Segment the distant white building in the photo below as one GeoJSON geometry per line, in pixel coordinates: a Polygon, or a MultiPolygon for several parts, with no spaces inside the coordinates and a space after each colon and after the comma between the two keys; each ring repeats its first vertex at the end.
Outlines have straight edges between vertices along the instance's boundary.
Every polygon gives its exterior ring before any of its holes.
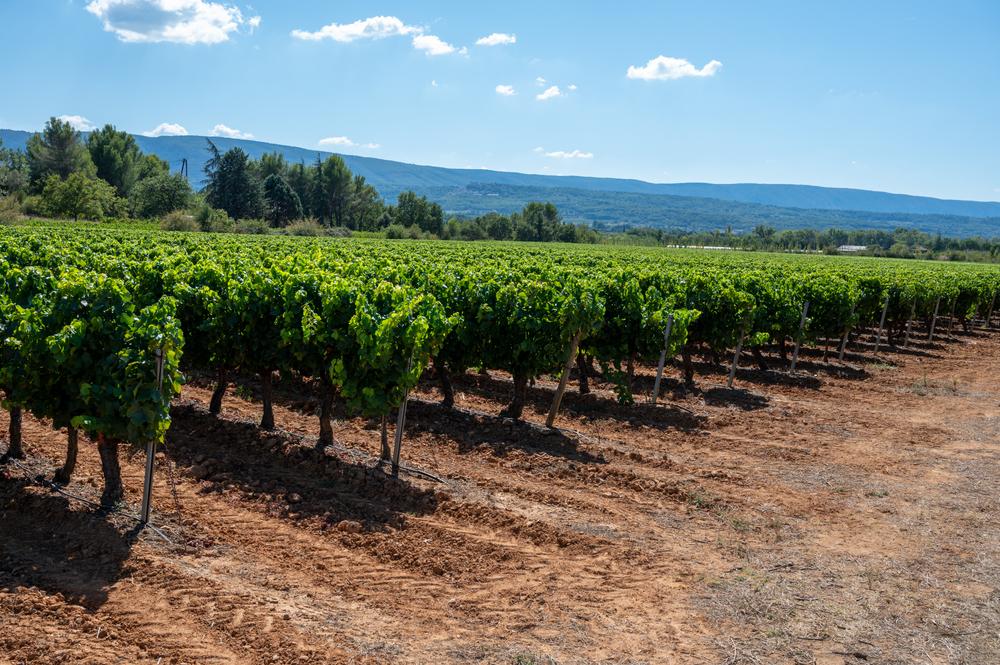
{"type": "Polygon", "coordinates": [[[842,245],[837,248],[837,252],[858,252],[867,250],[867,246],[861,245],[842,245]]]}

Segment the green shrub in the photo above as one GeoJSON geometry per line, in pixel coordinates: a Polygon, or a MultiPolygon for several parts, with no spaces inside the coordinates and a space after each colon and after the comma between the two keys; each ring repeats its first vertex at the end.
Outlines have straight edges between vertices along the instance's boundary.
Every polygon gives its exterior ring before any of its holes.
{"type": "Polygon", "coordinates": [[[399,224],[392,224],[385,229],[385,237],[388,239],[403,239],[407,237],[407,229],[403,226],[399,224]]]}
{"type": "Polygon", "coordinates": [[[290,224],[283,228],[282,232],[288,235],[303,236],[319,236],[325,234],[326,229],[314,219],[304,219],[290,224]]]}
{"type": "Polygon", "coordinates": [[[329,237],[338,238],[348,238],[353,236],[352,230],[345,227],[331,227],[325,229],[325,235],[329,237]]]}
{"type": "Polygon", "coordinates": [[[21,217],[21,206],[13,195],[12,196],[0,197],[0,224],[9,224],[18,221],[21,217]]]}
{"type": "Polygon", "coordinates": [[[47,213],[45,206],[40,196],[34,195],[30,195],[25,197],[21,207],[23,213],[28,216],[45,216],[47,213]]]}
{"type": "Polygon", "coordinates": [[[201,229],[194,217],[186,212],[182,211],[174,211],[164,216],[160,223],[160,228],[167,231],[196,232],[201,229]]]}
{"type": "Polygon", "coordinates": [[[221,233],[233,231],[234,222],[225,211],[213,208],[203,201],[198,204],[193,213],[195,219],[202,231],[221,233]]]}
{"type": "Polygon", "coordinates": [[[129,195],[130,204],[134,215],[141,218],[154,218],[161,217],[171,212],[186,208],[190,203],[192,194],[190,186],[186,178],[179,174],[167,174],[146,178],[135,185],[129,195]]]}
{"type": "Polygon", "coordinates": [[[416,225],[408,226],[405,227],[399,224],[393,224],[385,229],[385,237],[388,239],[409,239],[413,240],[428,239],[437,239],[436,235],[432,233],[423,231],[416,225]]]}
{"type": "Polygon", "coordinates": [[[46,179],[41,198],[45,213],[54,217],[100,220],[107,216],[119,216],[124,210],[123,201],[116,196],[114,188],[103,180],[85,175],[79,171],[69,175],[65,180],[56,175],[51,175],[46,179]]]}
{"type": "Polygon", "coordinates": [[[244,234],[256,234],[262,235],[270,233],[270,228],[267,222],[261,219],[241,219],[234,224],[232,232],[244,234]]]}

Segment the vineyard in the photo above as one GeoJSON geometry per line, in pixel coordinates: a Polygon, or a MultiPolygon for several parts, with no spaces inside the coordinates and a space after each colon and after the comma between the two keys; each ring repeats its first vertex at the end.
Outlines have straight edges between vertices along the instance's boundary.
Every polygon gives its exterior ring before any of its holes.
{"type": "Polygon", "coordinates": [[[0,238],[0,338],[0,383],[7,407],[15,412],[7,456],[18,456],[20,409],[70,429],[73,447],[79,429],[97,440],[108,471],[105,506],[122,497],[114,451],[118,442],[160,441],[169,425],[170,400],[180,392],[184,369],[214,374],[220,383],[211,407],[216,414],[230,375],[258,376],[264,387],[262,429],[274,429],[270,383],[275,373],[315,382],[322,392],[317,445],[323,447],[335,441],[331,419],[335,402],[342,401],[351,413],[383,419],[383,457],[389,459],[385,422],[432,363],[447,405],[453,402],[450,374],[470,369],[507,371],[512,378],[511,400],[501,415],[520,419],[528,383],[543,375],[567,374],[575,362],[583,391],[595,364],[614,382],[619,401],[631,404],[635,364],[679,355],[686,387],[696,388],[692,356],[703,352],[717,360],[730,349],[749,350],[762,370],[769,368],[761,349],[775,346],[786,360],[788,344],[845,345],[858,326],[878,327],[876,345],[906,342],[915,319],[933,330],[939,316],[968,330],[974,318],[991,318],[1000,286],[1000,269],[971,265],[930,265],[788,256],[562,249],[554,251],[500,245],[471,247],[422,243],[342,242],[194,236],[120,231],[80,231],[59,227],[4,231],[0,238]],[[162,382],[157,384],[156,355],[165,357],[162,382]]]}
{"type": "MultiPolygon", "coordinates": [[[[0,229],[0,389],[9,419],[9,443],[3,459],[25,459],[25,416],[68,434],[65,462],[48,481],[64,487],[73,477],[80,432],[97,444],[104,484],[100,504],[109,509],[125,498],[118,444],[169,441],[172,419],[193,417],[176,403],[187,390],[205,394],[208,415],[220,419],[228,401],[255,408],[258,433],[281,432],[281,390],[316,396],[305,441],[321,452],[365,436],[372,441],[378,466],[435,479],[436,468],[423,472],[400,461],[401,431],[390,447],[390,432],[405,429],[407,402],[422,415],[431,397],[458,418],[474,417],[525,428],[515,431],[545,451],[577,436],[581,446],[588,435],[560,425],[560,405],[566,393],[601,391],[607,417],[629,423],[679,399],[721,394],[737,407],[754,396],[738,389],[750,367],[793,392],[807,380],[794,378],[797,362],[831,370],[833,376],[865,372],[853,365],[957,335],[980,335],[999,315],[1000,269],[993,266],[774,254],[512,244],[342,240],[150,232],[125,228],[38,225],[0,229]],[[503,399],[480,400],[459,413],[456,394],[487,380],[503,399]],[[531,419],[546,414],[546,428],[531,419]]],[[[262,468],[269,452],[238,447],[231,454],[262,468]]]]}

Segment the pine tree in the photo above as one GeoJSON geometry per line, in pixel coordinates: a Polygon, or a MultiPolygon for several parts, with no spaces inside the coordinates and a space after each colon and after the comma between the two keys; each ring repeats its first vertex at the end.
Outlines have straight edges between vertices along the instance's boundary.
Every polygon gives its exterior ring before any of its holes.
{"type": "Polygon", "coordinates": [[[114,126],[107,124],[101,130],[92,132],[88,138],[87,145],[90,156],[96,168],[96,175],[114,187],[119,197],[127,197],[139,178],[139,169],[142,158],[142,154],[133,136],[125,132],[116,130],[114,126]]]}
{"type": "Polygon", "coordinates": [[[252,172],[251,163],[247,153],[240,148],[233,148],[217,158],[218,150],[210,140],[210,151],[214,154],[206,165],[205,170],[208,181],[206,188],[206,200],[212,207],[224,210],[232,219],[255,219],[263,216],[263,195],[260,183],[252,172]]]}
{"type": "Polygon", "coordinates": [[[52,116],[40,134],[36,133],[28,139],[27,147],[31,184],[35,191],[40,191],[49,175],[56,175],[63,180],[74,172],[82,172],[89,177],[95,175],[95,169],[88,150],[81,140],[80,133],[67,123],[52,116]]]}
{"type": "Polygon", "coordinates": [[[345,226],[349,215],[353,188],[352,174],[341,157],[334,154],[322,162],[318,154],[314,170],[312,194],[312,213],[323,223],[327,225],[345,226]]]}
{"type": "Polygon", "coordinates": [[[284,227],[292,220],[301,218],[303,214],[301,202],[298,196],[285,179],[276,174],[271,174],[264,182],[265,217],[272,227],[284,227]]]}

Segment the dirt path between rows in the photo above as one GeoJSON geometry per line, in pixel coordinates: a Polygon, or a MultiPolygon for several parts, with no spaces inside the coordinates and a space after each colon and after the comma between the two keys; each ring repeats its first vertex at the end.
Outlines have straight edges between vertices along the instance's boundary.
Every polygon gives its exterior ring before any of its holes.
{"type": "MultiPolygon", "coordinates": [[[[1000,334],[978,333],[881,357],[851,356],[844,368],[807,353],[798,376],[741,369],[735,391],[725,390],[722,369],[700,377],[702,394],[681,395],[672,381],[661,405],[618,406],[608,385],[598,384],[591,395],[567,394],[557,435],[497,417],[510,388],[506,376],[469,374],[456,380],[457,411],[441,409],[433,382],[422,385],[410,407],[403,453],[407,463],[441,477],[442,484],[406,473],[398,482],[371,468],[380,443],[377,423],[359,419],[337,421],[338,446],[320,454],[312,450],[318,428],[314,396],[293,386],[278,390],[277,433],[258,431],[259,405],[250,390],[231,388],[221,419],[207,414],[211,386],[193,381],[176,406],[166,449],[177,466],[176,503],[163,459],[156,472],[155,519],[171,543],[148,531],[138,534],[125,514],[105,516],[29,481],[34,473],[50,473],[62,458],[65,435],[25,418],[26,466],[0,469],[0,663],[508,663],[997,663],[1000,642],[1000,334]]],[[[100,468],[94,447],[84,440],[78,472],[66,491],[91,499],[99,496],[100,468]]],[[[130,511],[139,503],[143,456],[122,448],[130,511]]],[[[526,419],[543,423],[554,381],[541,381],[530,391],[526,419]]],[[[637,393],[649,392],[653,369],[640,368],[637,393]]]]}

